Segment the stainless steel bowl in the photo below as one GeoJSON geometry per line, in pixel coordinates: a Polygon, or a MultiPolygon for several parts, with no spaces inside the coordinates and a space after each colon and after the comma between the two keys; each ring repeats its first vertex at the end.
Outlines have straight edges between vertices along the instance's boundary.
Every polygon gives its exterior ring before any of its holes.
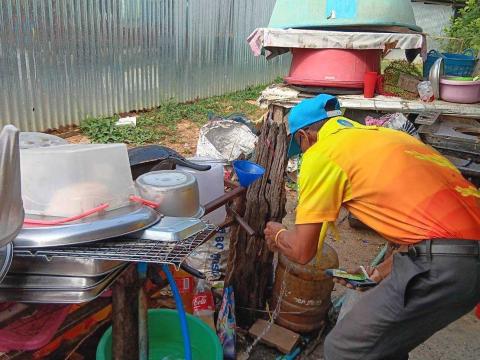
{"type": "Polygon", "coordinates": [[[137,178],[136,185],[139,194],[142,198],[159,203],[160,207],[157,210],[162,214],[166,216],[179,217],[194,217],[200,212],[199,193],[197,179],[190,173],[178,170],[164,170],[162,171],[155,171],[144,174],[137,178]]]}

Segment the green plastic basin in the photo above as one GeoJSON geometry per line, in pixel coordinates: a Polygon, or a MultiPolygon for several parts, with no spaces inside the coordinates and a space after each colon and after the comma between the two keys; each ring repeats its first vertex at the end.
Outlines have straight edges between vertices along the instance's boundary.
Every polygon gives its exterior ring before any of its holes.
{"type": "MultiPolygon", "coordinates": [[[[149,359],[156,360],[164,359],[173,360],[177,360],[184,359],[183,339],[181,334],[179,318],[177,311],[165,309],[152,309],[148,311],[149,359]]],[[[201,320],[187,313],[187,320],[190,336],[193,360],[223,360],[223,350],[217,336],[213,330],[201,320]]],[[[113,357],[111,355],[112,339],[112,329],[111,327],[106,330],[98,345],[96,355],[96,360],[109,360],[113,357]]]]}
{"type": "Polygon", "coordinates": [[[416,31],[423,31],[416,24],[413,9],[411,4],[411,0],[297,0],[277,0],[268,27],[275,28],[318,28],[364,26],[395,26],[406,27],[416,31]]]}

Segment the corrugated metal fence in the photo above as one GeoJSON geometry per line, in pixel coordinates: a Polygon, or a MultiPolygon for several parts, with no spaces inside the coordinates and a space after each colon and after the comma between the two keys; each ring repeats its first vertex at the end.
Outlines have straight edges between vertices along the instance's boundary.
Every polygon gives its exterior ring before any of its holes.
{"type": "Polygon", "coordinates": [[[156,107],[169,98],[181,101],[210,96],[244,88],[248,85],[264,83],[286,72],[288,58],[267,62],[263,57],[253,58],[245,39],[257,27],[267,25],[275,0],[5,0],[0,1],[0,124],[12,123],[23,130],[42,130],[76,123],[89,116],[109,115],[130,110],[156,107]]]}

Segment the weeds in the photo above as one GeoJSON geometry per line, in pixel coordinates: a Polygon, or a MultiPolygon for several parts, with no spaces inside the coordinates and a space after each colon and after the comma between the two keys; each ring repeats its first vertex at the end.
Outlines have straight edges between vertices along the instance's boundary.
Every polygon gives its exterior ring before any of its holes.
{"type": "Polygon", "coordinates": [[[80,129],[92,142],[103,143],[122,142],[133,145],[159,142],[167,136],[171,139],[175,139],[176,126],[181,121],[189,121],[198,126],[203,125],[208,119],[210,113],[220,116],[226,116],[232,113],[242,113],[253,120],[258,119],[263,111],[258,108],[254,102],[267,85],[261,85],[248,88],[244,90],[185,103],[179,103],[172,101],[165,102],[159,107],[143,113],[137,119],[137,126],[114,126],[119,117],[90,118],[81,122],[80,129]]]}

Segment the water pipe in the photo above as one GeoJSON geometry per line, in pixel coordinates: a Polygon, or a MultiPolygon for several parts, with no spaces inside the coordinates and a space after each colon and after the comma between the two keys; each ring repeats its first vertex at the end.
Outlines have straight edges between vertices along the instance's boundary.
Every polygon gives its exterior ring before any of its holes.
{"type": "Polygon", "coordinates": [[[179,315],[181,331],[183,336],[184,350],[185,360],[192,360],[191,346],[188,327],[187,320],[182,300],[174,279],[168,267],[165,263],[162,268],[167,277],[176,303],[177,311],[179,315]]]}

